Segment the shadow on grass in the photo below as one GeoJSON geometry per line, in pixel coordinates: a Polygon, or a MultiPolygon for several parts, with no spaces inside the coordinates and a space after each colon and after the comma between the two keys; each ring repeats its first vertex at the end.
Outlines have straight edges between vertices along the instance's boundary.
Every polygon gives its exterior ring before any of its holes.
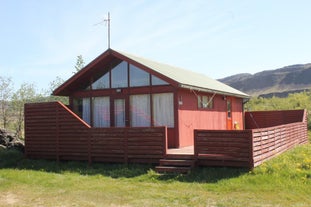
{"type": "Polygon", "coordinates": [[[121,164],[93,163],[90,167],[87,162],[69,161],[63,161],[59,162],[51,160],[38,160],[28,159],[20,152],[13,150],[0,151],[0,169],[8,169],[31,170],[55,173],[63,173],[68,172],[73,173],[77,173],[81,175],[101,175],[113,178],[131,178],[140,177],[140,180],[152,181],[156,180],[161,181],[171,182],[175,181],[184,182],[213,183],[217,182],[223,179],[227,179],[240,176],[248,172],[248,169],[236,168],[227,168],[197,167],[188,174],[158,174],[153,171],[154,167],[153,165],[129,164],[121,164]]]}

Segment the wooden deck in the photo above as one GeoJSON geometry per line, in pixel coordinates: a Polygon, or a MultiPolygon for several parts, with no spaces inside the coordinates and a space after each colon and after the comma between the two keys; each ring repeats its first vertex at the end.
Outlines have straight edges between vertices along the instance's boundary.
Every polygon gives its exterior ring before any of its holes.
{"type": "Polygon", "coordinates": [[[64,105],[58,102],[51,103],[34,103],[25,105],[25,153],[27,157],[45,159],[68,160],[78,160],[91,162],[160,163],[159,171],[171,171],[175,170],[183,172],[187,172],[194,166],[224,166],[253,168],[259,165],[265,161],[297,145],[308,143],[307,130],[307,118],[306,110],[286,111],[280,111],[276,113],[280,121],[278,126],[266,127],[268,112],[257,112],[252,114],[251,118],[248,122],[256,123],[256,126],[264,126],[264,128],[252,128],[252,125],[243,130],[194,130],[194,146],[183,147],[176,149],[167,149],[167,127],[161,127],[92,128],[64,105]]]}
{"type": "Polygon", "coordinates": [[[172,148],[167,150],[167,154],[170,155],[170,154],[175,155],[194,155],[194,146],[192,146],[194,145],[180,148],[172,148]]]}

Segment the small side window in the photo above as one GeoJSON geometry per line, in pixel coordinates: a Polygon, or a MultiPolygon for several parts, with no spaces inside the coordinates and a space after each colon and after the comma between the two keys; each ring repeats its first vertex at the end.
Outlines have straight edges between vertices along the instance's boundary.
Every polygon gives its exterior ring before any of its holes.
{"type": "Polygon", "coordinates": [[[213,98],[209,96],[199,95],[198,96],[198,108],[201,109],[212,109],[213,107],[213,98]]]}

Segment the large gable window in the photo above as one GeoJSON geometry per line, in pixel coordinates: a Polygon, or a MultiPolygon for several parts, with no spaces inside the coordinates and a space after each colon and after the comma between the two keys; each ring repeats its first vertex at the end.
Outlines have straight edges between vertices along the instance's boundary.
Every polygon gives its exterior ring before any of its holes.
{"type": "Polygon", "coordinates": [[[110,88],[110,81],[109,72],[108,72],[92,84],[92,89],[105,89],[110,88]]]}
{"type": "Polygon", "coordinates": [[[150,84],[149,72],[148,74],[146,71],[142,70],[135,66],[130,64],[130,87],[145,86],[149,86],[150,84]]]}
{"type": "Polygon", "coordinates": [[[121,88],[128,87],[128,77],[127,62],[123,61],[122,62],[112,69],[111,74],[111,82],[112,88],[121,88]]]}
{"type": "MultiPolygon", "coordinates": [[[[110,89],[110,88],[114,89],[118,88],[137,87],[148,86],[153,85],[151,86],[169,85],[169,83],[154,75],[152,75],[144,70],[125,61],[123,61],[114,67],[109,71],[108,71],[102,76],[94,82],[91,84],[93,90],[104,89],[110,89]]],[[[91,87],[89,86],[85,89],[90,89],[91,87]]]]}
{"type": "Polygon", "coordinates": [[[152,85],[168,85],[168,83],[157,77],[153,75],[152,76],[152,85]]]}

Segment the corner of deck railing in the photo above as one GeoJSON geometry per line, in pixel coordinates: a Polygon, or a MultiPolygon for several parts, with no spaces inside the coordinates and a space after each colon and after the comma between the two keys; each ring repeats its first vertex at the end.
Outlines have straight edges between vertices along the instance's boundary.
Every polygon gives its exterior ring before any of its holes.
{"type": "Polygon", "coordinates": [[[168,139],[167,126],[164,126],[164,137],[163,144],[164,142],[163,151],[163,157],[165,157],[167,153],[168,147],[168,139]]]}
{"type": "Polygon", "coordinates": [[[197,136],[198,130],[196,129],[194,129],[194,138],[193,136],[194,140],[194,155],[196,161],[198,159],[198,155],[197,142],[197,136]]]}

